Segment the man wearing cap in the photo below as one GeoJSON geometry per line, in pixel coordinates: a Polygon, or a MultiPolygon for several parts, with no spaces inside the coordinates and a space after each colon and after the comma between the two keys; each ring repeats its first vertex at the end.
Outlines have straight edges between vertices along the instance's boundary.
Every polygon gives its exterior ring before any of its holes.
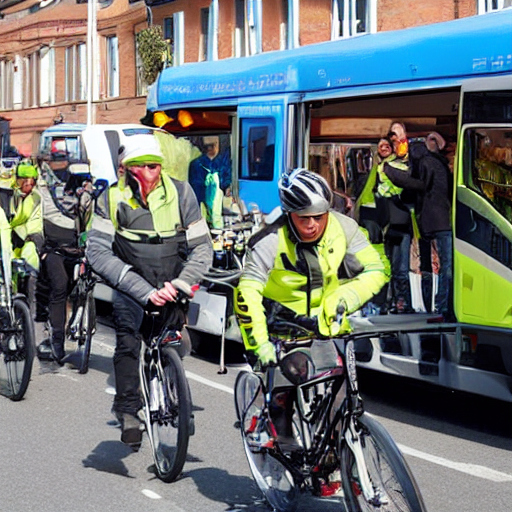
{"type": "Polygon", "coordinates": [[[158,142],[153,135],[141,134],[129,137],[119,158],[125,173],[100,199],[98,206],[105,214],[96,213],[87,240],[86,255],[94,270],[116,290],[113,303],[116,332],[116,347],[114,357],[116,393],[112,410],[121,423],[122,431],[121,440],[136,450],[140,446],[142,435],[137,414],[141,406],[139,387],[138,363],[141,339],[139,330],[143,319],[144,307],[150,303],[159,307],[176,300],[178,289],[190,293],[190,286],[199,282],[211,264],[213,255],[209,232],[192,189],[188,183],[176,181],[160,171],[163,158],[158,142]]]}
{"type": "Polygon", "coordinates": [[[15,258],[22,258],[35,271],[39,271],[39,256],[43,243],[43,227],[41,197],[36,188],[38,173],[37,168],[30,163],[20,162],[16,169],[16,179],[12,189],[0,189],[0,201],[12,230],[12,242],[15,258]]]}
{"type": "Polygon", "coordinates": [[[229,195],[231,183],[231,165],[229,155],[227,151],[220,152],[220,144],[218,136],[207,136],[203,138],[203,144],[205,149],[205,153],[190,163],[189,170],[189,181],[197,197],[198,203],[204,205],[208,219],[213,228],[222,228],[222,193],[229,195]]]}

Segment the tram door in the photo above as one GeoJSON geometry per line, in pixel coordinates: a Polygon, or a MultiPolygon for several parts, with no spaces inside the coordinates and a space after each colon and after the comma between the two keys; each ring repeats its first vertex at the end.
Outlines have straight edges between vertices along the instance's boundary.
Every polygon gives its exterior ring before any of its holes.
{"type": "Polygon", "coordinates": [[[240,104],[238,110],[239,133],[238,144],[238,192],[248,209],[258,207],[261,212],[269,213],[279,204],[277,184],[285,161],[284,157],[286,134],[286,113],[285,100],[273,100],[253,102],[240,104]]]}
{"type": "Polygon", "coordinates": [[[512,92],[510,88],[510,77],[500,82],[484,80],[463,88],[462,128],[459,134],[458,169],[455,203],[454,269],[454,298],[455,312],[459,322],[506,328],[512,328],[512,98],[512,92]]]}

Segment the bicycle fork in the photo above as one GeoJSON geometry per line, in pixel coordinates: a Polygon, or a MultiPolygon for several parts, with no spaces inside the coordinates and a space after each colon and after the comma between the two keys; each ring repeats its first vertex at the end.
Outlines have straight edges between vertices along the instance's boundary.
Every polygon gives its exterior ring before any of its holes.
{"type": "Polygon", "coordinates": [[[361,437],[356,428],[355,422],[353,417],[348,419],[348,424],[344,436],[346,442],[354,456],[361,489],[364,497],[367,502],[376,506],[382,506],[388,504],[389,500],[383,491],[375,484],[373,484],[369,476],[365,459],[363,452],[361,437]]]}
{"type": "Polygon", "coordinates": [[[387,496],[379,487],[376,482],[372,483],[368,473],[365,457],[363,453],[362,438],[356,426],[355,418],[358,414],[362,413],[361,400],[359,396],[358,389],[356,366],[356,361],[354,349],[354,342],[351,340],[345,344],[345,359],[349,386],[348,397],[349,411],[344,434],[344,438],[349,448],[354,456],[362,492],[364,497],[367,502],[375,506],[381,506],[389,503],[387,496]]]}

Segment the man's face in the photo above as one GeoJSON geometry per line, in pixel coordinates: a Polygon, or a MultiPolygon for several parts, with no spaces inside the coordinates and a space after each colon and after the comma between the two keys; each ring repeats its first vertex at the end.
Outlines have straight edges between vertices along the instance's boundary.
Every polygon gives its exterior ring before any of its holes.
{"type": "Polygon", "coordinates": [[[299,237],[302,241],[307,243],[314,242],[320,239],[324,232],[328,221],[328,212],[317,215],[302,215],[295,213],[291,213],[291,219],[299,237]]]}
{"type": "Polygon", "coordinates": [[[35,179],[33,178],[18,178],[17,181],[18,186],[20,191],[23,195],[27,195],[30,194],[35,186],[35,179]]]}
{"type": "Polygon", "coordinates": [[[130,172],[143,186],[147,186],[151,189],[151,185],[156,185],[160,178],[161,170],[161,164],[155,163],[149,163],[147,164],[133,165],[128,168],[130,172]]]}

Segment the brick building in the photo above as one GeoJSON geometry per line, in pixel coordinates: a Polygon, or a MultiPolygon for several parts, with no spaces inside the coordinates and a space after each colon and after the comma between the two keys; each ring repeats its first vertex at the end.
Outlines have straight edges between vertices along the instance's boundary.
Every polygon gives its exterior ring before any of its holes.
{"type": "MultiPolygon", "coordinates": [[[[96,70],[92,80],[92,121],[98,123],[137,122],[145,113],[146,87],[141,78],[141,65],[136,50],[136,34],[150,23],[161,25],[169,47],[169,65],[181,65],[188,62],[235,57],[243,58],[256,53],[281,50],[369,32],[392,30],[438,22],[479,14],[512,6],[512,0],[432,0],[425,2],[410,0],[144,0],[97,0],[97,40],[93,55],[96,70]]],[[[0,116],[11,119],[11,143],[25,153],[34,153],[41,131],[61,118],[66,122],[87,122],[87,55],[88,9],[87,0],[0,0],[0,116]]]]}

